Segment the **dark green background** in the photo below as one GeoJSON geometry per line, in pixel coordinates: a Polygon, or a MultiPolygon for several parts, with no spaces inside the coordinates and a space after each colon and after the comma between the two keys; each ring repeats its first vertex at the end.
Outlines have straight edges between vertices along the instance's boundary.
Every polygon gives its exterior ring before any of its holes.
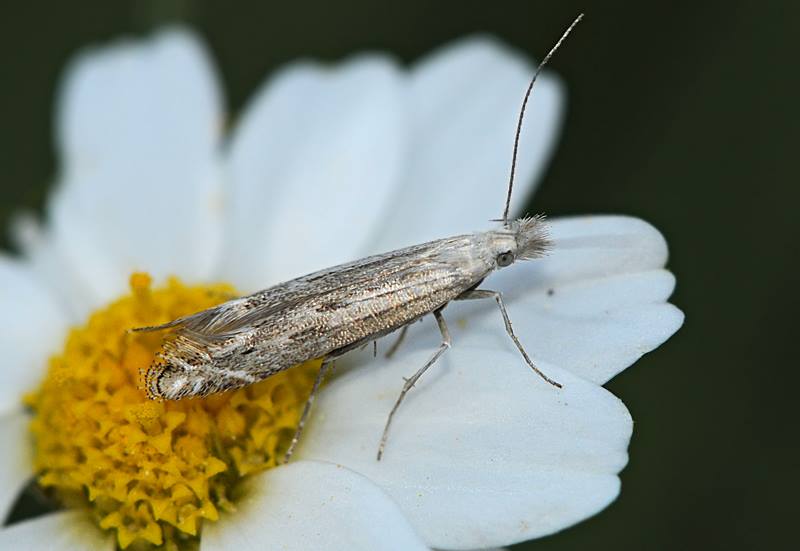
{"type": "Polygon", "coordinates": [[[488,31],[539,58],[580,10],[587,18],[552,63],[569,86],[569,104],[563,140],[535,199],[535,210],[554,215],[578,213],[629,213],[653,222],[666,236],[671,248],[670,267],[679,278],[674,300],[688,315],[685,325],[669,342],[607,385],[630,407],[636,425],[620,498],[600,515],[556,536],[521,545],[518,549],[772,549],[789,547],[798,510],[797,414],[798,367],[787,340],[796,335],[798,238],[797,118],[798,3],[733,2],[644,4],[640,2],[430,2],[410,0],[392,6],[369,2],[287,6],[263,3],[127,2],[33,3],[4,7],[0,30],[0,122],[0,223],[4,228],[13,209],[40,209],[55,167],[51,143],[54,87],[67,59],[79,47],[177,19],[191,22],[207,39],[223,76],[229,104],[236,113],[270,70],[301,55],[334,60],[357,50],[381,48],[410,61],[451,39],[476,31],[488,31]]]}

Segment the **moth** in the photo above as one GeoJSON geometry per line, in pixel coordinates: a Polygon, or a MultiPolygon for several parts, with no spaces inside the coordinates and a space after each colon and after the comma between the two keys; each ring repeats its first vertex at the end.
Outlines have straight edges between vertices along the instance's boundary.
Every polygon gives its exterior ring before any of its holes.
{"type": "Polygon", "coordinates": [[[512,220],[508,217],[522,121],[532,88],[543,67],[583,15],[577,17],[538,66],[527,89],[518,118],[505,209],[498,229],[440,239],[369,257],[312,273],[158,326],[137,328],[133,331],[168,331],[162,350],[144,375],[144,386],[149,398],[173,400],[206,395],[246,386],[307,361],[322,358],[322,363],[286,456],[287,462],[297,444],[320,384],[333,361],[347,352],[401,329],[395,349],[410,324],[432,313],[443,338],[439,347],[420,369],[407,380],[387,418],[376,459],[381,460],[393,417],[408,391],[451,345],[451,338],[442,311],[453,300],[493,299],[497,302],[507,333],[530,368],[552,386],[562,387],[537,368],[515,334],[500,292],[478,288],[490,273],[518,262],[542,257],[550,246],[543,217],[537,216],[512,220]]]}

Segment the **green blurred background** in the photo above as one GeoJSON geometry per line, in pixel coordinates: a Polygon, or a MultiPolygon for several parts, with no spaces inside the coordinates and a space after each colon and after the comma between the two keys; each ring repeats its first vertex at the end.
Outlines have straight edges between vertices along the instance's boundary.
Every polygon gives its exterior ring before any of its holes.
{"type": "Polygon", "coordinates": [[[723,2],[646,4],[641,2],[433,2],[410,0],[390,6],[373,2],[299,4],[184,2],[128,2],[30,3],[5,6],[0,27],[0,56],[4,82],[0,88],[0,225],[5,228],[15,208],[41,209],[55,166],[51,137],[54,89],[66,61],[80,47],[177,20],[189,22],[205,36],[220,68],[229,105],[235,114],[268,73],[300,55],[333,60],[362,49],[388,50],[408,62],[451,39],[478,31],[492,33],[539,59],[578,11],[586,11],[586,19],[552,63],[570,90],[562,142],[535,198],[534,210],[554,215],[581,213],[625,213],[645,218],[665,233],[671,248],[670,266],[679,280],[673,301],[687,313],[686,324],[670,341],[607,385],[626,402],[636,422],[629,465],[622,474],[623,490],[618,500],[598,516],[555,536],[523,544],[514,549],[779,549],[793,547],[798,497],[797,413],[798,371],[786,341],[796,335],[798,238],[797,124],[800,113],[797,90],[799,3],[723,2]]]}

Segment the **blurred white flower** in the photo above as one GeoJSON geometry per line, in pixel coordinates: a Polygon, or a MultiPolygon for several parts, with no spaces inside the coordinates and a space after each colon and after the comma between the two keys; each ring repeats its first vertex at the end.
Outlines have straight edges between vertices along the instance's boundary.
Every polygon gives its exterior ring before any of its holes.
{"type": "MultiPolygon", "coordinates": [[[[481,229],[501,213],[517,111],[533,68],[530,62],[492,39],[472,38],[449,45],[405,70],[385,55],[361,55],[335,65],[293,63],[267,81],[227,135],[219,81],[198,38],[185,30],[168,30],[142,42],[126,42],[82,54],[69,69],[59,99],[56,144],[61,165],[44,226],[20,225],[23,258],[0,256],[0,333],[5,353],[0,401],[0,434],[7,450],[0,464],[0,513],[5,515],[32,471],[22,395],[42,379],[48,357],[62,349],[67,328],[124,293],[131,272],[144,269],[160,282],[173,273],[189,283],[230,282],[247,293],[315,269],[424,240],[481,229]]],[[[514,266],[491,277],[483,286],[503,292],[518,336],[542,369],[565,386],[560,392],[532,374],[508,338],[494,304],[454,304],[445,310],[453,333],[453,348],[419,383],[398,413],[383,461],[375,462],[375,450],[388,412],[406,376],[416,371],[439,342],[438,330],[428,321],[414,326],[397,354],[389,360],[366,351],[347,356],[322,394],[293,463],[255,475],[237,511],[202,526],[201,549],[219,549],[477,549],[509,544],[557,532],[602,510],[617,496],[633,422],[624,404],[600,386],[672,335],[682,324],[683,314],[667,302],[675,282],[665,267],[668,247],[659,232],[641,220],[616,215],[550,220],[555,249],[547,258],[514,266]]],[[[556,77],[546,73],[534,89],[523,132],[514,211],[520,214],[556,143],[564,91],[556,77]]],[[[54,513],[0,530],[1,548],[68,549],[115,544],[74,511],[54,513]]]]}

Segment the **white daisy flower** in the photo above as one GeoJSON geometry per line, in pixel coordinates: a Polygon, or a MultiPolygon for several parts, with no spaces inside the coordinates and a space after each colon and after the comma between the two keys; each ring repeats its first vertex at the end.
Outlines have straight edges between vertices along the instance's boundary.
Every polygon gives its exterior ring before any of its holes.
{"type": "MultiPolygon", "coordinates": [[[[151,360],[159,338],[127,334],[124,329],[223,301],[233,289],[248,293],[316,269],[415,242],[482,229],[501,212],[517,111],[534,66],[493,39],[473,38],[452,44],[405,69],[385,55],[361,55],[331,66],[296,62],[270,78],[227,134],[219,84],[203,45],[187,30],[168,30],[144,41],[126,42],[81,54],[69,70],[59,98],[56,142],[61,167],[43,226],[22,223],[17,229],[24,257],[0,256],[0,322],[4,353],[0,435],[6,448],[0,467],[0,511],[5,517],[24,483],[35,474],[41,485],[79,508],[24,521],[0,530],[0,548],[56,549],[125,547],[135,542],[181,544],[199,536],[200,549],[477,549],[509,544],[557,532],[602,510],[617,496],[633,422],[623,404],[600,386],[672,335],[682,323],[682,313],[666,302],[674,287],[663,237],[644,221],[622,216],[592,216],[550,220],[554,250],[548,257],[498,272],[483,285],[503,292],[518,335],[541,369],[565,386],[559,391],[533,374],[510,342],[495,304],[453,304],[446,309],[455,345],[419,383],[398,412],[383,461],[374,458],[385,419],[405,377],[416,371],[438,344],[440,334],[429,321],[416,325],[391,360],[369,349],[346,356],[322,394],[291,465],[275,467],[304,401],[314,366],[298,367],[246,389],[208,399],[167,403],[147,402],[132,375],[151,360]]],[[[564,94],[559,80],[546,73],[534,90],[523,133],[514,206],[519,214],[549,159],[559,130],[564,94]]]]}

